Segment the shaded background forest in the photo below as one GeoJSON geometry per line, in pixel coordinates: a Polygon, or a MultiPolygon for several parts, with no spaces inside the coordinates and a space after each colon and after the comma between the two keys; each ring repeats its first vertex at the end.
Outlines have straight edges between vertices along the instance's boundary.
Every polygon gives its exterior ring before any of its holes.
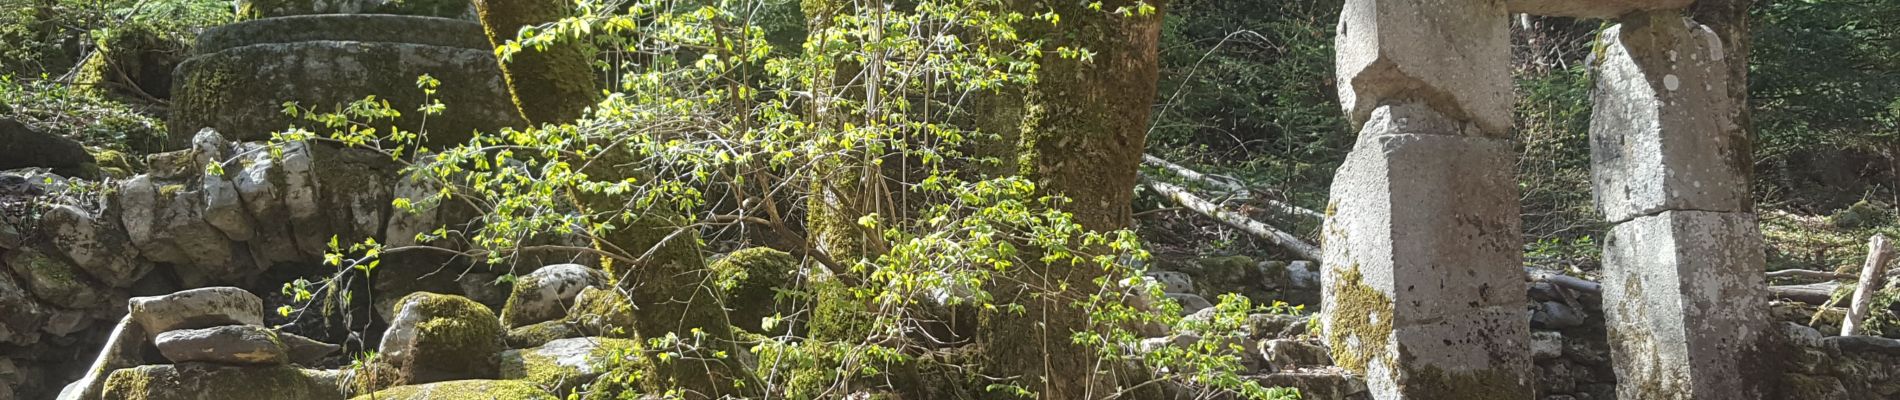
{"type": "MultiPolygon", "coordinates": [[[[1900,1],[1762,0],[1753,6],[1750,86],[1756,196],[1770,250],[1770,269],[1834,270],[1859,264],[1865,236],[1877,232],[1897,233],[1892,205],[1899,202],[1900,162],[1900,25],[1900,1]]],[[[1353,142],[1337,107],[1332,71],[1332,38],[1340,0],[1238,1],[1184,0],[1171,3],[1161,36],[1162,77],[1150,139],[1150,154],[1245,184],[1255,191],[1218,200],[1312,240],[1316,224],[1274,216],[1264,204],[1282,200],[1310,209],[1323,209],[1332,172],[1353,142]]],[[[232,20],[229,3],[203,0],[0,0],[0,115],[59,132],[111,154],[148,152],[164,132],[162,116],[171,67],[185,56],[197,30],[232,20]],[[110,62],[137,74],[105,74],[95,65],[110,62]],[[114,53],[115,61],[91,56],[111,47],[139,49],[114,53]]],[[[1604,229],[1591,206],[1588,139],[1591,43],[1601,22],[1529,17],[1514,23],[1520,186],[1523,198],[1528,262],[1589,277],[1596,268],[1597,239],[1604,229]]],[[[1137,201],[1138,222],[1147,241],[1164,259],[1236,254],[1265,259],[1292,258],[1267,243],[1185,211],[1151,192],[1137,201]]],[[[107,169],[136,162],[101,160],[107,169]]]]}

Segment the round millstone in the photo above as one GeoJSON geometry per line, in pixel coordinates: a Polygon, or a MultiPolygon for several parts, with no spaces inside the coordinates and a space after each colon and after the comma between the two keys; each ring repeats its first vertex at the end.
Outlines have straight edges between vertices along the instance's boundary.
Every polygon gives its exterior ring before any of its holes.
{"type": "Polygon", "coordinates": [[[375,14],[327,14],[323,15],[305,15],[249,20],[208,29],[199,35],[197,44],[193,49],[194,55],[210,54],[238,47],[261,44],[306,42],[311,41],[345,41],[416,44],[460,48],[487,50],[491,48],[480,24],[470,21],[436,17],[375,14]]]}

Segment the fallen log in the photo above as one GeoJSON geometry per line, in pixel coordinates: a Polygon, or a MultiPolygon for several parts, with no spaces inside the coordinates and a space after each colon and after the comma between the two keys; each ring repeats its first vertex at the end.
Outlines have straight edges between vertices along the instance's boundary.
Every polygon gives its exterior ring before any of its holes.
{"type": "Polygon", "coordinates": [[[1795,301],[1813,305],[1824,306],[1832,302],[1834,294],[1841,284],[1837,282],[1823,282],[1818,283],[1799,285],[1785,285],[1769,286],[1768,291],[1771,297],[1780,300],[1795,301]]]}
{"type": "Polygon", "coordinates": [[[1602,291],[1601,284],[1596,282],[1565,275],[1552,271],[1530,267],[1524,267],[1529,281],[1550,283],[1557,286],[1581,292],[1600,295],[1602,291]]]}
{"type": "Polygon", "coordinates": [[[1854,275],[1850,274],[1820,271],[1797,269],[1788,269],[1768,272],[1766,277],[1773,278],[1796,278],[1826,280],[1849,279],[1854,278],[1854,275]]]}
{"type": "MultiPolygon", "coordinates": [[[[1243,185],[1228,179],[1222,179],[1211,176],[1151,155],[1144,154],[1144,163],[1148,165],[1162,169],[1182,178],[1206,184],[1231,193],[1248,193],[1252,191],[1243,185]]],[[[1316,219],[1324,219],[1324,214],[1288,203],[1270,199],[1256,199],[1278,213],[1316,219]]]]}
{"type": "Polygon", "coordinates": [[[1866,317],[1873,302],[1873,296],[1884,286],[1885,268],[1892,251],[1883,235],[1875,234],[1869,240],[1868,253],[1849,306],[1849,311],[1842,324],[1842,336],[1849,336],[1857,334],[1860,323],[1866,317]]]}
{"type": "Polygon", "coordinates": [[[1320,260],[1321,254],[1318,247],[1306,242],[1293,235],[1219,206],[1198,196],[1184,188],[1142,176],[1142,183],[1183,207],[1235,228],[1245,231],[1286,250],[1301,258],[1309,260],[1320,260]]]}

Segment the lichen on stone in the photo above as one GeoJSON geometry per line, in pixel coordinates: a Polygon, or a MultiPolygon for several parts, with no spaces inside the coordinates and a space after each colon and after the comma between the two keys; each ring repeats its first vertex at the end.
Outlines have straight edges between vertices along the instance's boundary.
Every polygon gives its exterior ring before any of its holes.
{"type": "Polygon", "coordinates": [[[1332,357],[1337,365],[1357,374],[1365,375],[1374,362],[1383,363],[1389,368],[1393,361],[1386,352],[1393,333],[1394,306],[1388,295],[1362,282],[1364,277],[1358,264],[1353,264],[1347,269],[1336,269],[1332,272],[1339,277],[1329,293],[1335,299],[1326,315],[1330,320],[1325,336],[1332,357]]]}

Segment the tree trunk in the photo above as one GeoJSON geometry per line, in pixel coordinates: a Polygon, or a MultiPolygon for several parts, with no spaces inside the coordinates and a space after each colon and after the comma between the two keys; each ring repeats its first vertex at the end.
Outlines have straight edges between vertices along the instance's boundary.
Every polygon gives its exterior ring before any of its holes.
{"type": "MultiPolygon", "coordinates": [[[[1028,87],[1021,131],[1021,173],[1035,182],[1043,193],[1066,196],[1071,202],[1061,205],[1085,229],[1102,233],[1127,228],[1132,220],[1131,203],[1158,81],[1157,43],[1161,20],[1158,2],[1152,15],[1122,16],[1109,12],[1120,7],[1137,8],[1141,3],[1123,0],[1102,2],[1100,11],[1090,10],[1085,2],[1012,2],[1012,6],[1031,15],[1051,9],[1061,17],[1059,26],[1040,21],[1024,21],[1023,37],[1044,42],[1038,80],[1028,87]],[[1056,49],[1064,47],[1085,49],[1095,54],[1088,60],[1062,57],[1056,49]]],[[[1105,272],[1095,265],[1032,262],[992,279],[995,301],[1023,306],[1023,313],[998,312],[986,315],[979,339],[985,351],[984,374],[1004,378],[1046,399],[1092,399],[1111,395],[1118,390],[1108,366],[1098,364],[1097,350],[1072,342],[1073,333],[1090,330],[1089,316],[1072,304],[1074,298],[1097,292],[1095,280],[1105,272]]]]}

